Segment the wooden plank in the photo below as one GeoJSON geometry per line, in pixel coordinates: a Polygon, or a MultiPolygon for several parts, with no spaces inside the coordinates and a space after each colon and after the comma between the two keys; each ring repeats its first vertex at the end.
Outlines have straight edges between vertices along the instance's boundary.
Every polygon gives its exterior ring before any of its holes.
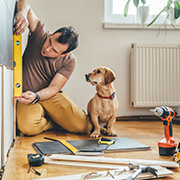
{"type": "Polygon", "coordinates": [[[57,159],[56,160],[76,161],[89,162],[98,163],[115,164],[117,165],[118,163],[119,165],[133,163],[147,165],[159,165],[159,166],[175,168],[179,167],[179,164],[173,161],[163,161],[151,160],[137,159],[133,159],[117,158],[99,157],[94,157],[80,156],[68,155],[54,154],[48,157],[53,160],[57,159]]]}
{"type": "MultiPolygon", "coordinates": [[[[109,173],[108,175],[108,171],[100,171],[94,172],[94,175],[99,175],[99,177],[93,178],[93,176],[88,178],[90,180],[108,180],[112,180],[113,178],[119,180],[124,180],[128,177],[134,173],[134,171],[121,172],[124,170],[122,169],[118,169],[120,170],[113,170],[109,171],[110,175],[109,173]]],[[[82,180],[83,178],[84,177],[90,173],[84,173],[82,174],[70,175],[66,176],[62,176],[54,177],[39,179],[40,180],[57,180],[61,179],[66,180],[82,180]]],[[[159,171],[156,173],[158,174],[158,178],[162,177],[166,177],[173,174],[173,172],[165,168],[158,166],[151,166],[159,171]]],[[[149,173],[142,173],[135,179],[149,179],[156,178],[155,176],[149,173]]]]}
{"type": "Polygon", "coordinates": [[[64,165],[69,166],[73,166],[88,167],[94,168],[109,169],[114,169],[125,168],[125,166],[119,165],[102,164],[94,163],[78,162],[63,161],[59,160],[53,160],[48,157],[45,157],[45,163],[52,164],[64,165]]]}

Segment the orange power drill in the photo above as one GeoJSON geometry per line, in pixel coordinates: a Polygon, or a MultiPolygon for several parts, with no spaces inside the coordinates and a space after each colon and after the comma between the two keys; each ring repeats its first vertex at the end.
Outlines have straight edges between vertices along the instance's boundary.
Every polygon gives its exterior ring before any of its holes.
{"type": "Polygon", "coordinates": [[[176,117],[178,113],[176,109],[164,106],[160,106],[162,107],[156,107],[155,109],[151,109],[151,111],[153,111],[155,115],[159,117],[163,120],[163,124],[165,125],[164,132],[165,130],[165,137],[161,140],[158,142],[159,150],[159,154],[165,156],[169,156],[173,155],[173,154],[176,149],[177,144],[172,136],[173,136],[172,125],[172,120],[176,117]]]}

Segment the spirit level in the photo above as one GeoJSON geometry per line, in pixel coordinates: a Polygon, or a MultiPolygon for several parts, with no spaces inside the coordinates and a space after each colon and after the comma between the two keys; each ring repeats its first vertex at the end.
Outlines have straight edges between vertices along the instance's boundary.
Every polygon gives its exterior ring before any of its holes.
{"type": "Polygon", "coordinates": [[[13,36],[14,36],[14,64],[14,97],[21,97],[22,91],[22,35],[20,35],[18,36],[14,34],[13,36]]]}

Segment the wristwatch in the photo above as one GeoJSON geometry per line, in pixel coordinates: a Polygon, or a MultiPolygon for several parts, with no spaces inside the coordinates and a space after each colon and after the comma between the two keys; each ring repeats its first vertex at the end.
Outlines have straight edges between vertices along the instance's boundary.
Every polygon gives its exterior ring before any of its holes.
{"type": "Polygon", "coordinates": [[[38,102],[39,100],[40,102],[40,95],[39,97],[38,93],[35,92],[36,98],[30,103],[33,104],[34,104],[38,102]]]}

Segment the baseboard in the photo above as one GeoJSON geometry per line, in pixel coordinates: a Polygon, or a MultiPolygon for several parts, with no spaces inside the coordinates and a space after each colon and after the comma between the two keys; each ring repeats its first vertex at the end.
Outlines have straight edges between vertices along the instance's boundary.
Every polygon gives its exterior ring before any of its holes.
{"type": "MultiPolygon", "coordinates": [[[[161,119],[159,117],[150,115],[145,115],[147,116],[143,115],[141,116],[120,116],[116,117],[117,121],[161,121],[161,119]]],[[[180,116],[177,116],[173,121],[173,123],[178,122],[180,123],[180,116]]]]}

